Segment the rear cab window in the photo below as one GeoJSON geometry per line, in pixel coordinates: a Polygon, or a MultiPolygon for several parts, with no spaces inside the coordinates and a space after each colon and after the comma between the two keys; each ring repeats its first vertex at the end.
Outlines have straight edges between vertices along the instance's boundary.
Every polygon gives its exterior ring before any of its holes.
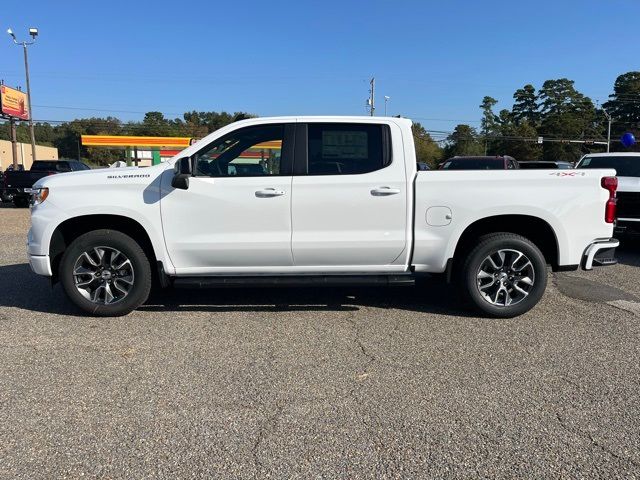
{"type": "Polygon", "coordinates": [[[58,171],[59,165],[60,162],[56,161],[36,161],[32,164],[31,170],[36,171],[58,171]]]}
{"type": "Polygon", "coordinates": [[[491,170],[495,169],[498,170],[505,169],[504,160],[499,158],[497,159],[483,159],[461,158],[459,159],[450,159],[443,164],[442,169],[455,170],[491,170]]]}
{"type": "Polygon", "coordinates": [[[583,159],[576,168],[581,169],[603,169],[608,168],[615,169],[617,176],[636,177],[640,177],[640,156],[614,156],[590,157],[588,156],[583,159]]]}

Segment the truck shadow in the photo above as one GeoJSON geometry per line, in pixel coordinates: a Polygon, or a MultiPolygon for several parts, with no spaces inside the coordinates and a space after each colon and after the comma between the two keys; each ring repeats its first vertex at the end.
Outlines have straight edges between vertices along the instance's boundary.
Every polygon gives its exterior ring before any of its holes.
{"type": "Polygon", "coordinates": [[[193,311],[230,312],[245,311],[249,312],[262,311],[356,311],[364,307],[408,310],[426,313],[435,313],[468,316],[467,312],[454,306],[459,305],[451,287],[441,281],[423,281],[415,287],[326,287],[313,288],[309,287],[291,288],[220,288],[200,290],[170,289],[153,293],[147,303],[138,309],[144,311],[193,311]]]}
{"type": "MultiPolygon", "coordinates": [[[[171,289],[153,291],[145,305],[137,310],[148,312],[231,312],[326,311],[356,311],[363,307],[410,310],[418,312],[462,316],[472,315],[462,309],[452,287],[438,280],[422,280],[414,287],[282,288],[221,288],[201,290],[171,289]]],[[[0,265],[0,307],[11,307],[31,311],[76,316],[84,314],[67,300],[60,286],[51,287],[47,279],[34,275],[27,264],[0,265]]]]}
{"type": "Polygon", "coordinates": [[[640,236],[633,237],[625,237],[621,239],[621,245],[616,251],[615,256],[620,264],[632,266],[640,266],[640,236]]]}

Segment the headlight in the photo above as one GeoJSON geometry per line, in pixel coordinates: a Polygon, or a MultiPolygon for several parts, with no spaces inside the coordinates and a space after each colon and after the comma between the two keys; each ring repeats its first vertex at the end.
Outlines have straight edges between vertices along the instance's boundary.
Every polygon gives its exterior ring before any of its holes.
{"type": "Polygon", "coordinates": [[[38,205],[44,202],[47,198],[49,194],[49,189],[46,187],[42,188],[34,188],[30,189],[29,193],[31,194],[31,202],[30,202],[32,206],[38,205]]]}

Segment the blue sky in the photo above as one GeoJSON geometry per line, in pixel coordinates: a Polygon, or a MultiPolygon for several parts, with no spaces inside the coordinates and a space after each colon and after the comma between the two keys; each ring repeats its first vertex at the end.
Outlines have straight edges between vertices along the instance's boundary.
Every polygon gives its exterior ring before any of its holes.
{"type": "MultiPolygon", "coordinates": [[[[3,2],[2,29],[10,27],[22,38],[31,25],[41,29],[37,44],[30,49],[34,119],[66,120],[78,117],[114,115],[124,120],[140,119],[143,111],[158,110],[172,118],[187,110],[247,111],[261,116],[295,114],[364,114],[370,76],[377,77],[377,113],[383,114],[383,95],[391,96],[388,113],[415,118],[432,130],[450,130],[458,123],[479,124],[481,98],[487,94],[499,99],[498,108],[510,108],[513,91],[528,82],[539,88],[545,79],[567,77],[576,81],[576,87],[593,99],[606,100],[617,74],[639,69],[640,3],[635,0],[577,0],[525,2],[503,1],[306,0],[288,1],[112,1],[108,2],[72,1],[54,2],[41,0],[25,2],[3,2]]],[[[21,51],[4,33],[0,37],[0,77],[9,85],[25,85],[21,51]]]]}

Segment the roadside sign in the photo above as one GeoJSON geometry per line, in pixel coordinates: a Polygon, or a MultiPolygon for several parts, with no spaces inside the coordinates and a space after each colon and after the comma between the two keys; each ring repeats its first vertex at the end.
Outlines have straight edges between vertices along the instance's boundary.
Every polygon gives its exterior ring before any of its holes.
{"type": "Polygon", "coordinates": [[[25,93],[19,90],[11,88],[5,85],[0,85],[0,111],[3,116],[11,117],[23,120],[29,120],[29,115],[27,97],[25,93]]]}
{"type": "Polygon", "coordinates": [[[539,136],[537,140],[538,145],[539,144],[542,144],[543,142],[543,137],[541,136],[539,136]]]}

